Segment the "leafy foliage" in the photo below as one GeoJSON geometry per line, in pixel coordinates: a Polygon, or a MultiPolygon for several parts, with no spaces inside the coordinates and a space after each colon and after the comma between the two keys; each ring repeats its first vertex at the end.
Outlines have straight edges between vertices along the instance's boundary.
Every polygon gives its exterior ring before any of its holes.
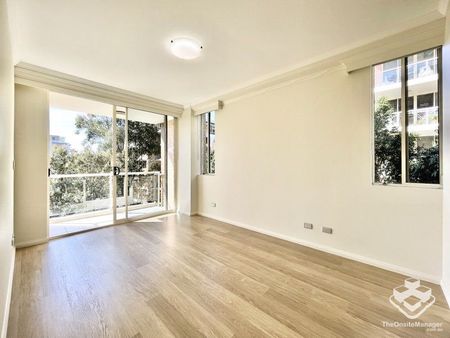
{"type": "Polygon", "coordinates": [[[375,181],[383,184],[396,183],[401,183],[401,134],[397,127],[390,127],[394,117],[394,112],[393,108],[386,98],[382,97],[377,103],[377,108],[374,115],[374,133],[375,167],[375,181]]]}
{"type": "Polygon", "coordinates": [[[420,144],[420,139],[415,135],[409,135],[409,181],[415,183],[425,183],[438,184],[440,173],[439,174],[440,160],[439,147],[437,143],[431,146],[424,146],[420,144]]]}
{"type": "MultiPolygon", "coordinates": [[[[393,108],[385,97],[381,97],[377,103],[377,108],[374,115],[374,131],[375,163],[375,181],[383,184],[396,183],[401,183],[401,134],[399,130],[392,122],[395,116],[393,108]]],[[[413,134],[408,134],[408,163],[409,177],[408,182],[417,183],[439,183],[439,147],[438,142],[434,142],[424,145],[425,139],[413,134]]]]}
{"type": "Polygon", "coordinates": [[[147,156],[150,163],[149,171],[161,171],[161,166],[158,160],[161,156],[161,145],[160,141],[161,137],[161,132],[158,126],[130,120],[128,123],[128,166],[130,172],[138,171],[142,171],[146,165],[144,162],[143,157],[147,156]]]}
{"type": "MultiPolygon", "coordinates": [[[[83,142],[84,149],[80,151],[75,150],[65,145],[57,145],[53,146],[50,162],[51,174],[111,173],[112,136],[112,119],[106,116],[87,114],[79,114],[75,121],[76,133],[85,135],[83,142]]],[[[62,215],[75,213],[83,211],[87,201],[102,200],[110,198],[110,176],[102,177],[68,178],[52,178],[50,182],[50,209],[53,215],[62,215]]],[[[159,126],[142,122],[129,120],[128,125],[128,164],[129,172],[161,171],[161,131],[159,126]]],[[[157,183],[154,176],[145,176],[129,175],[128,189],[132,189],[134,199],[145,201],[155,198],[153,193],[157,183]]],[[[117,118],[116,133],[116,165],[123,169],[125,165],[125,120],[117,118]]],[[[124,181],[123,176],[117,177],[118,196],[124,196],[124,181]]]]}

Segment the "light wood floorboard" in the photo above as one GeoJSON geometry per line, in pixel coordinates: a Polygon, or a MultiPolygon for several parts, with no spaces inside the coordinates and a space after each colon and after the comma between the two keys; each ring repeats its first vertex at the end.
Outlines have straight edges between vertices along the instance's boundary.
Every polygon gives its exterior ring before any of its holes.
{"type": "Polygon", "coordinates": [[[450,337],[450,311],[438,285],[423,283],[431,288],[437,301],[418,320],[410,321],[387,301],[393,288],[403,284],[405,276],[294,244],[200,216],[173,216],[120,225],[53,240],[46,244],[17,250],[8,337],[278,337],[450,337]],[[443,325],[441,332],[429,332],[422,328],[383,327],[383,322],[437,322],[443,325]]]}

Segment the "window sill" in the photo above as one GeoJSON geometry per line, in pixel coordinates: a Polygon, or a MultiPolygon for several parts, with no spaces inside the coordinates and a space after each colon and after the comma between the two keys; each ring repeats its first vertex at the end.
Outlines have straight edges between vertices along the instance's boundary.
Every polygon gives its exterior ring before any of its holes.
{"type": "Polygon", "coordinates": [[[381,187],[392,187],[411,188],[431,189],[438,189],[442,190],[444,185],[440,184],[428,184],[422,183],[424,184],[418,183],[405,183],[401,184],[401,183],[396,184],[390,183],[392,184],[384,184],[372,182],[372,186],[381,187]]]}

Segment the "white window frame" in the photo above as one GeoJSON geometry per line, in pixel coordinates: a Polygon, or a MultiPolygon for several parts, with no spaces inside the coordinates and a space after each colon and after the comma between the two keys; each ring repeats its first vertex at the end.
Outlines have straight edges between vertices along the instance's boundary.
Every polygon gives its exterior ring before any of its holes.
{"type": "MultiPolygon", "coordinates": [[[[442,189],[443,185],[443,161],[442,157],[443,153],[442,145],[443,139],[443,123],[442,118],[443,112],[442,69],[442,46],[438,46],[430,48],[375,64],[371,65],[370,70],[371,85],[370,90],[371,117],[370,121],[371,133],[371,176],[372,186],[402,187],[421,188],[442,189]],[[408,88],[406,83],[407,75],[407,71],[406,61],[408,57],[425,51],[433,48],[437,50],[434,57],[438,59],[437,65],[438,79],[438,117],[439,149],[439,183],[415,183],[407,182],[407,147],[406,130],[408,114],[408,108],[407,95],[408,88]],[[375,181],[375,142],[374,125],[375,109],[374,98],[375,79],[373,69],[376,65],[400,59],[401,61],[400,71],[401,73],[401,99],[402,103],[401,126],[401,183],[381,183],[375,181]]],[[[416,99],[414,99],[414,109],[416,106],[416,99]]]]}
{"type": "MultiPolygon", "coordinates": [[[[214,169],[211,166],[211,115],[213,112],[216,116],[216,111],[213,110],[199,115],[200,133],[199,137],[200,139],[200,175],[215,175],[215,166],[214,169]],[[207,153],[205,153],[204,144],[204,139],[207,135],[204,135],[203,120],[207,115],[208,120],[207,125],[208,123],[207,148],[207,153]],[[208,165],[205,169],[205,155],[208,159],[208,165]]],[[[216,118],[214,123],[216,124],[216,118]]],[[[215,136],[215,129],[214,134],[215,136]]]]}

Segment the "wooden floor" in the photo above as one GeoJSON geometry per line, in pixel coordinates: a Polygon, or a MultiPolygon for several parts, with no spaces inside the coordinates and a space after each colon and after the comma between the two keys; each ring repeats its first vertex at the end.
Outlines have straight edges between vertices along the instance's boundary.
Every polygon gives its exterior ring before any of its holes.
{"type": "Polygon", "coordinates": [[[404,276],[259,234],[206,218],[177,216],[173,215],[159,220],[145,221],[101,229],[51,241],[47,244],[24,249],[17,251],[8,337],[187,337],[262,337],[266,336],[287,337],[425,337],[450,337],[450,313],[439,286],[431,285],[436,301],[417,321],[443,323],[442,332],[427,332],[422,328],[384,328],[383,322],[406,322],[410,321],[388,302],[393,287],[403,284],[404,276]]]}

